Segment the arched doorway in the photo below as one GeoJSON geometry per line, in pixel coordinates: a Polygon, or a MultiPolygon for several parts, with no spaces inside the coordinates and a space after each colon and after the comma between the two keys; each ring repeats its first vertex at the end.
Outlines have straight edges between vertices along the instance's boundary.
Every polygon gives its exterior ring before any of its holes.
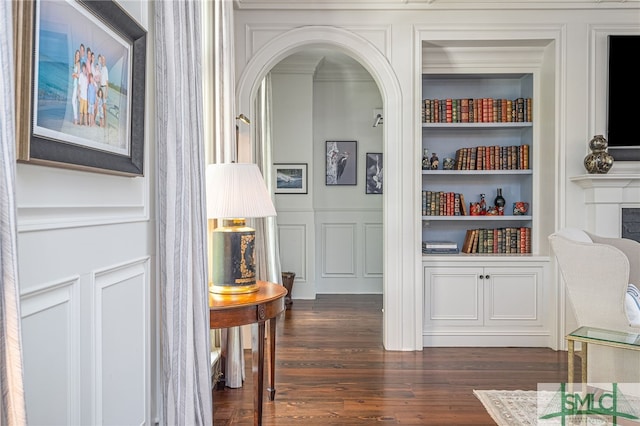
{"type": "MultiPolygon", "coordinates": [[[[408,271],[403,265],[403,254],[407,246],[402,225],[402,184],[399,178],[402,166],[400,153],[395,142],[403,139],[402,116],[402,94],[398,80],[386,57],[372,44],[358,35],[336,27],[311,26],[299,28],[283,33],[261,47],[251,59],[243,71],[237,86],[238,111],[248,111],[252,116],[254,112],[253,100],[264,77],[274,66],[287,56],[311,46],[329,47],[343,52],[357,60],[373,77],[381,92],[385,114],[383,144],[385,156],[385,193],[383,203],[384,274],[383,285],[384,300],[383,327],[383,344],[387,350],[422,350],[422,312],[421,308],[422,288],[417,279],[418,261],[413,262],[408,271]]],[[[248,129],[241,127],[239,139],[241,146],[240,151],[251,152],[251,135],[248,129]]],[[[418,247],[410,255],[417,259],[419,255],[418,247]]]]}

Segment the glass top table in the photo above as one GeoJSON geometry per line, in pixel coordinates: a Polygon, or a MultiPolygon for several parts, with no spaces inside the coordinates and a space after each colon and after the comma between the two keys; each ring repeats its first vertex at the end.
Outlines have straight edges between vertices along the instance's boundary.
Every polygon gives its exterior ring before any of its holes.
{"type": "Polygon", "coordinates": [[[582,347],[579,355],[582,361],[581,370],[581,377],[583,385],[587,383],[587,350],[588,344],[592,344],[638,351],[640,351],[640,333],[634,333],[583,326],[567,334],[566,338],[568,346],[568,383],[572,385],[574,374],[574,357],[577,355],[574,350],[574,342],[582,342],[582,347]]]}
{"type": "Polygon", "coordinates": [[[611,346],[622,347],[633,350],[640,350],[640,333],[633,333],[583,326],[568,334],[567,338],[576,341],[585,341],[588,343],[596,343],[607,346],[611,346]]]}

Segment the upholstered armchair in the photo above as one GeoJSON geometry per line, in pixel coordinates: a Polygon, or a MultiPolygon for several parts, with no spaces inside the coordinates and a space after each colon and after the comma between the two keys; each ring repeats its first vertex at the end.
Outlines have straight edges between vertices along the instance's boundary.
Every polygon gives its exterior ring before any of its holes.
{"type": "MultiPolygon", "coordinates": [[[[578,326],[589,326],[640,334],[640,325],[637,321],[637,299],[633,299],[629,291],[631,284],[640,285],[640,243],[633,240],[620,238],[604,238],[575,229],[565,229],[549,236],[549,240],[566,287],[567,297],[575,315],[578,326]]],[[[592,383],[640,383],[640,353],[622,349],[589,345],[588,379],[592,383]]]]}

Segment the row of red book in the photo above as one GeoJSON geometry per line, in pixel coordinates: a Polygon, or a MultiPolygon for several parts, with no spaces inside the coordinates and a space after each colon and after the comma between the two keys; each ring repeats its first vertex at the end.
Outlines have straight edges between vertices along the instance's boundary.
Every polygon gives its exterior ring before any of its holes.
{"type": "Polygon", "coordinates": [[[510,122],[532,122],[532,98],[505,99],[483,98],[470,98],[458,99],[449,98],[445,99],[424,99],[422,103],[422,123],[455,123],[510,122]]]}
{"type": "Polygon", "coordinates": [[[430,191],[422,190],[422,216],[467,216],[467,211],[463,194],[451,192],[437,191],[430,191]]]}
{"type": "Polygon", "coordinates": [[[507,228],[485,229],[484,228],[467,230],[461,251],[463,253],[496,254],[527,254],[531,253],[531,228],[527,227],[509,227],[507,228]]]}
{"type": "Polygon", "coordinates": [[[529,169],[529,146],[528,144],[513,146],[481,146],[457,149],[455,155],[455,170],[524,170],[529,169]]]}

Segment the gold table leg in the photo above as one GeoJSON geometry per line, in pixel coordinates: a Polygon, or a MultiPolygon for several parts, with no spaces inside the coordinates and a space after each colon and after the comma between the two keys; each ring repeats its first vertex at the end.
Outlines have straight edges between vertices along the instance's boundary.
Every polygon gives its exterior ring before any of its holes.
{"type": "Polygon", "coordinates": [[[583,388],[583,392],[586,391],[587,387],[587,365],[588,353],[587,349],[588,345],[586,342],[582,342],[581,355],[581,362],[582,360],[581,368],[581,379],[583,388]]]}
{"type": "Polygon", "coordinates": [[[574,341],[569,339],[567,340],[568,348],[568,380],[569,392],[572,393],[573,391],[574,369],[574,355],[575,357],[574,348],[574,341]]]}

